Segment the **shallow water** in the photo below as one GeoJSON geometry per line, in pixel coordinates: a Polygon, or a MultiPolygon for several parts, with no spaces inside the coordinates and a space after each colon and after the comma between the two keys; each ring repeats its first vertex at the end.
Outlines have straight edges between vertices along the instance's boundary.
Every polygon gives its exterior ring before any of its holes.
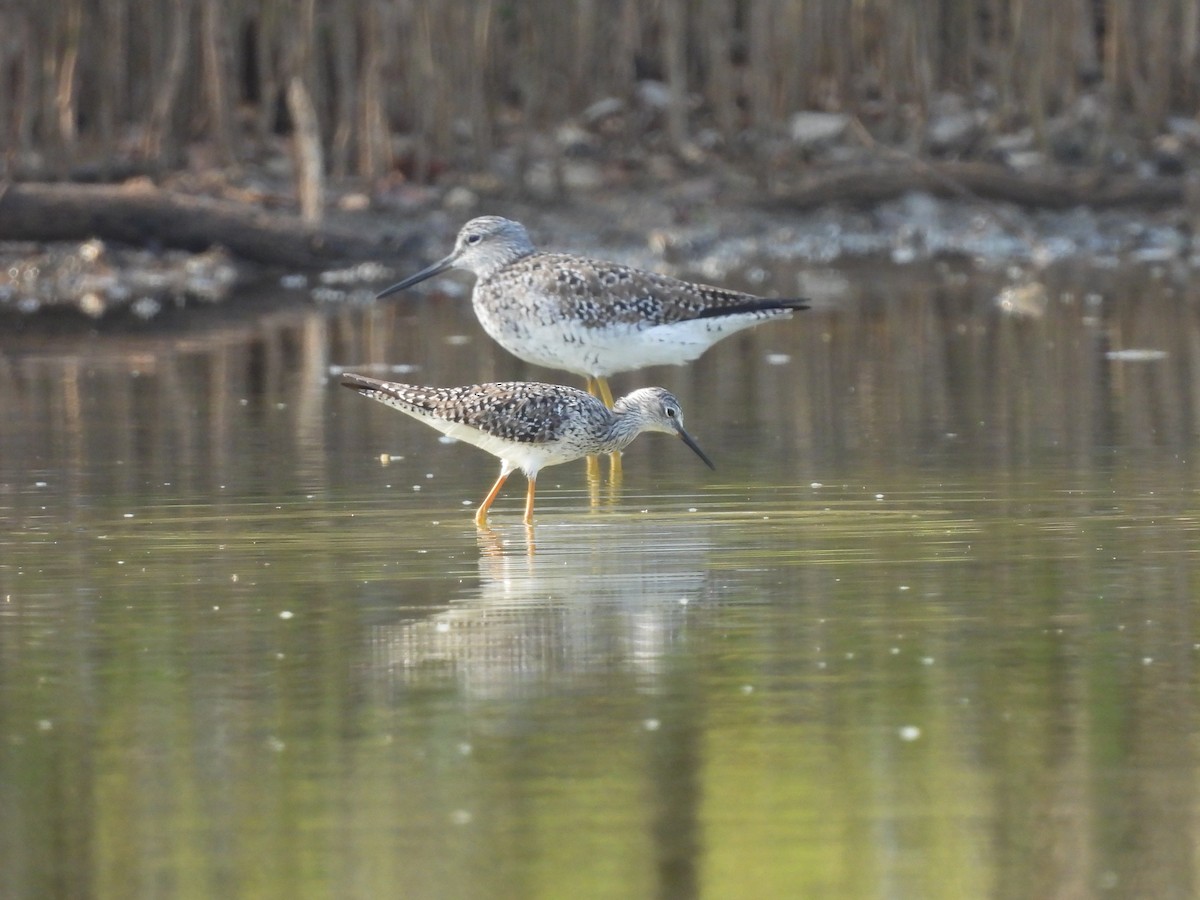
{"type": "MultiPolygon", "coordinates": [[[[464,302],[429,295],[370,308],[302,309],[257,296],[236,316],[214,310],[120,334],[7,332],[0,343],[0,896],[575,897],[968,897],[1123,896],[1194,897],[1197,889],[1200,474],[1196,462],[1200,358],[1197,298],[1170,270],[1058,270],[1047,275],[1045,307],[1015,318],[994,305],[1007,274],[865,266],[816,274],[831,288],[812,312],[729,340],[691,367],[625,375],[615,389],[661,382],[680,396],[689,429],[719,466],[711,473],[676,440],[645,435],[626,452],[622,484],[588,485],[581,462],[543,473],[534,530],[520,525],[524,484],[514,475],[483,532],[470,519],[497,470],[492,458],[335,386],[337,366],[434,384],[555,375],[526,367],[486,342],[464,302]]],[[[783,293],[794,274],[769,273],[783,293]]]]}

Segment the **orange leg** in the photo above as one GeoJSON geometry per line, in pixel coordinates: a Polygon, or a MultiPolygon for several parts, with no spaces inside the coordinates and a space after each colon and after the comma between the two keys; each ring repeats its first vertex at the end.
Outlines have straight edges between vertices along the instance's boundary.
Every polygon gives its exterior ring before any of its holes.
{"type": "Polygon", "coordinates": [[[487,514],[490,507],[494,501],[509,475],[511,470],[502,469],[501,473],[486,497],[479,506],[475,518],[476,525],[482,527],[487,525],[487,514]]]}
{"type": "Polygon", "coordinates": [[[533,515],[536,479],[535,477],[528,477],[528,483],[527,498],[524,521],[527,526],[533,524],[533,515]]]}

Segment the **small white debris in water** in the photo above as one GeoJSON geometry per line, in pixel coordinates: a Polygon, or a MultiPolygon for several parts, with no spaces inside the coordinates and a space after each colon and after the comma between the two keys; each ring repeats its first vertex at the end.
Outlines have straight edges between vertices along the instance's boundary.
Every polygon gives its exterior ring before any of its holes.
{"type": "Polygon", "coordinates": [[[1159,361],[1167,358],[1169,354],[1166,350],[1129,348],[1125,349],[1109,351],[1105,354],[1106,358],[1113,361],[1136,362],[1144,362],[1159,361]]]}
{"type": "Polygon", "coordinates": [[[425,477],[428,481],[434,478],[434,474],[432,473],[427,473],[426,472],[425,477]]]}
{"type": "Polygon", "coordinates": [[[283,752],[286,748],[285,742],[274,736],[272,736],[267,739],[267,748],[277,753],[283,752]]]}
{"type": "Polygon", "coordinates": [[[231,580],[234,584],[238,582],[238,575],[235,573],[231,575],[231,580]]]}
{"type": "Polygon", "coordinates": [[[152,297],[144,296],[132,303],[130,307],[131,311],[138,317],[144,320],[152,319],[161,309],[161,303],[152,297]]]}
{"type": "Polygon", "coordinates": [[[124,512],[123,517],[127,519],[130,519],[134,517],[134,513],[125,513],[124,512]]]}
{"type": "Polygon", "coordinates": [[[883,500],[885,496],[883,493],[878,493],[876,494],[875,495],[875,499],[878,500],[883,500]]]}
{"type": "Polygon", "coordinates": [[[289,620],[293,618],[295,614],[291,611],[285,610],[279,613],[279,618],[285,620],[289,620]]]}
{"type": "Polygon", "coordinates": [[[1144,657],[1142,660],[1143,665],[1149,665],[1153,663],[1153,657],[1144,657]]]}
{"type": "Polygon", "coordinates": [[[893,655],[898,655],[901,651],[899,647],[892,647],[889,652],[893,655]]]}
{"type": "Polygon", "coordinates": [[[922,657],[921,661],[923,665],[929,666],[934,664],[935,660],[933,657],[925,656],[927,657],[922,657]]]}
{"type": "Polygon", "coordinates": [[[460,809],[452,812],[450,818],[453,825],[464,826],[471,823],[473,816],[469,811],[460,809]]]}
{"type": "Polygon", "coordinates": [[[901,727],[898,731],[898,735],[900,739],[907,742],[911,742],[920,738],[921,734],[921,728],[911,725],[907,725],[901,727]]]}
{"type": "Polygon", "coordinates": [[[52,720],[46,719],[42,719],[37,722],[38,731],[47,732],[52,730],[54,726],[52,720]]]}
{"type": "Polygon", "coordinates": [[[281,411],[286,409],[288,405],[284,402],[277,402],[275,405],[275,409],[281,411]]]}
{"type": "Polygon", "coordinates": [[[417,484],[413,484],[411,489],[415,492],[419,492],[421,489],[421,485],[417,484]]]}
{"type": "Polygon", "coordinates": [[[444,621],[440,621],[435,625],[435,630],[439,633],[446,633],[450,631],[450,624],[444,621]]]}
{"type": "Polygon", "coordinates": [[[818,489],[823,487],[823,483],[814,481],[809,486],[814,489],[818,489]]]}
{"type": "Polygon", "coordinates": [[[696,507],[689,507],[687,512],[693,513],[698,512],[698,508],[696,507]]]}
{"type": "Polygon", "coordinates": [[[753,685],[746,684],[741,687],[741,692],[747,695],[753,693],[755,689],[753,685]]]}
{"type": "Polygon", "coordinates": [[[469,742],[460,742],[458,746],[458,752],[463,756],[468,756],[472,754],[473,748],[469,742]]]}
{"type": "Polygon", "coordinates": [[[656,731],[660,728],[661,724],[659,720],[655,718],[649,718],[643,721],[643,728],[648,731],[656,731]]]}
{"type": "Polygon", "coordinates": [[[442,435],[437,439],[439,443],[446,445],[450,445],[458,443],[457,439],[451,436],[447,435],[442,435]]]}
{"type": "Polygon", "coordinates": [[[461,501],[461,505],[466,506],[471,506],[473,501],[468,499],[461,501]]]}
{"type": "Polygon", "coordinates": [[[765,361],[770,365],[785,365],[791,361],[791,355],[786,353],[768,353],[765,358],[765,361]]]}
{"type": "Polygon", "coordinates": [[[910,590],[910,586],[906,585],[901,585],[898,589],[903,592],[906,591],[910,590]]]}
{"type": "Polygon", "coordinates": [[[689,602],[689,598],[685,597],[681,597],[678,601],[679,605],[686,606],[689,602]]]}
{"type": "Polygon", "coordinates": [[[470,337],[466,335],[450,335],[445,338],[446,343],[452,346],[462,346],[470,343],[470,337]]]}
{"type": "Polygon", "coordinates": [[[47,481],[35,481],[34,485],[39,488],[43,488],[47,486],[47,481]]]}

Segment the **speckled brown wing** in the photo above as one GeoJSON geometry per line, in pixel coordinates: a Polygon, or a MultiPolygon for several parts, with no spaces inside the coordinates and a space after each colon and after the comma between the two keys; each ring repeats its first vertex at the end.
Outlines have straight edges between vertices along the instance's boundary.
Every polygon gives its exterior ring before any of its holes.
{"type": "MultiPolygon", "coordinates": [[[[769,299],[707,285],[692,283],[661,274],[601,261],[560,254],[536,254],[510,267],[505,274],[517,275],[524,271],[531,283],[526,287],[557,298],[561,316],[591,328],[602,328],[620,324],[642,329],[689,320],[744,313],[807,308],[807,303],[797,299],[769,299]]],[[[505,285],[510,290],[518,285],[505,285]]]]}
{"type": "Polygon", "coordinates": [[[579,425],[580,419],[598,415],[602,418],[608,415],[600,402],[584,392],[560,386],[528,382],[511,382],[479,385],[461,389],[465,392],[473,392],[471,401],[463,411],[463,422],[493,436],[522,443],[548,443],[561,440],[570,425],[579,425]]]}
{"type": "Polygon", "coordinates": [[[500,382],[451,387],[430,387],[383,381],[345,374],[342,383],[388,405],[402,407],[421,418],[436,419],[468,426],[489,435],[509,441],[535,444],[552,442],[563,438],[567,424],[590,416],[604,419],[607,415],[602,404],[584,392],[568,387],[531,382],[500,382]]]}

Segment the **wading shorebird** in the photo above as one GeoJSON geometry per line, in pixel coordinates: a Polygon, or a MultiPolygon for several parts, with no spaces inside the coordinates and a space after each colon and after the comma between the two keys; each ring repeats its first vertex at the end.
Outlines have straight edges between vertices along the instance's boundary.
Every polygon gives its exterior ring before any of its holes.
{"type": "Polygon", "coordinates": [[[594,396],[570,387],[530,382],[487,383],[462,387],[425,387],[378,380],[353,374],[343,374],[342,384],[422,421],[446,435],[477,446],[502,460],[500,475],[476,512],[475,523],[485,527],[488,511],[512,470],[522,469],[528,480],[524,523],[532,525],[536,477],[542,468],[575,460],[588,455],[620,452],[641,433],[655,431],[676,435],[712,469],[713,463],[684,429],[680,405],[674,396],[660,387],[643,388],[618,399],[611,409],[594,396]]]}
{"type": "Polygon", "coordinates": [[[484,331],[509,352],[528,363],[578,374],[587,380],[587,390],[613,407],[609,375],[661,364],[684,364],[695,359],[722,338],[765,321],[790,317],[793,310],[808,308],[801,299],[771,299],[686,281],[621,265],[567,254],[538,252],[521,223],[493,215],[469,220],[459,232],[453,251],[445,258],[377,294],[384,298],[451,268],[465,269],[477,276],[471,302],[484,331]]]}

